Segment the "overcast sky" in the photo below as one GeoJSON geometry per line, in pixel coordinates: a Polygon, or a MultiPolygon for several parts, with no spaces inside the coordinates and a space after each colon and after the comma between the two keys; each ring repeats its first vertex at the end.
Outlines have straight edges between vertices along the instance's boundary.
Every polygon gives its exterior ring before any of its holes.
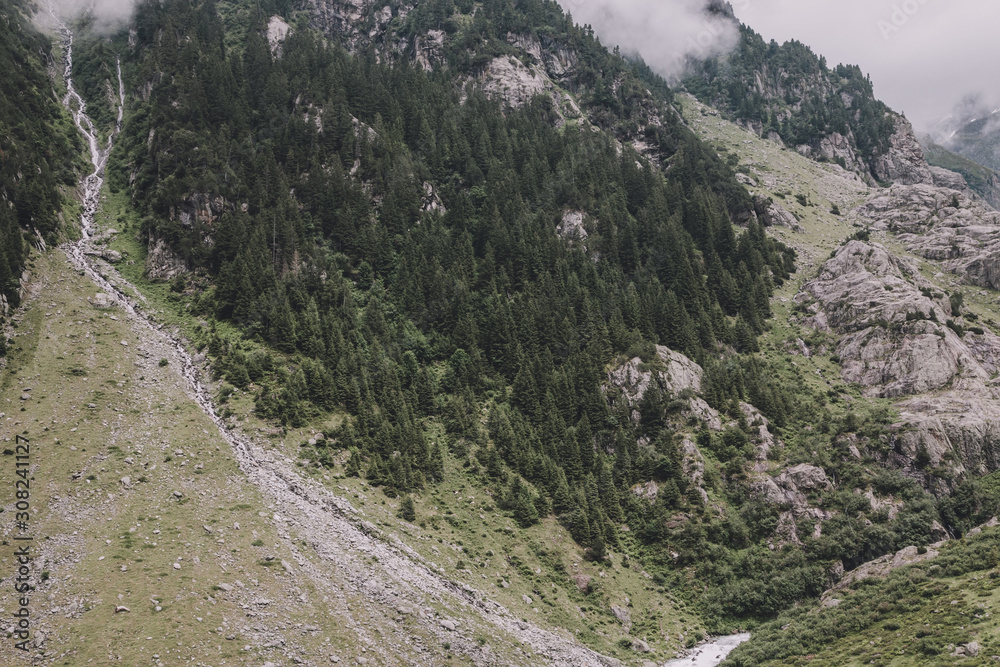
{"type": "MultiPolygon", "coordinates": [[[[768,40],[785,41],[796,38],[827,58],[831,66],[841,63],[857,64],[872,77],[876,95],[897,111],[902,111],[920,130],[947,113],[967,94],[978,92],[1000,107],[1000,3],[996,0],[730,0],[738,18],[768,40]]],[[[649,64],[669,76],[676,68],[678,50],[699,54],[705,50],[721,50],[731,43],[731,36],[702,20],[699,11],[705,0],[558,0],[579,23],[591,23],[604,42],[640,51],[649,64]]]]}

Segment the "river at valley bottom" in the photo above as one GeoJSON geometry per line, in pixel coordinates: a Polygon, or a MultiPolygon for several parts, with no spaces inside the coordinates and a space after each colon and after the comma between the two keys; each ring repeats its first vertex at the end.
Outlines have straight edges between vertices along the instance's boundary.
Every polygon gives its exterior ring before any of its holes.
{"type": "Polygon", "coordinates": [[[728,655],[737,646],[750,639],[750,633],[744,633],[717,638],[707,643],[694,648],[686,657],[674,659],[665,663],[663,667],[714,667],[720,664],[728,655]]]}

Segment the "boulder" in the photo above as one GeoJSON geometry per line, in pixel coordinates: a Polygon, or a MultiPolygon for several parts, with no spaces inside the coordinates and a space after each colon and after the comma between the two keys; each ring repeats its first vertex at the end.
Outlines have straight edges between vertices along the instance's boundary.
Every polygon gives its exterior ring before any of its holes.
{"type": "Polygon", "coordinates": [[[618,606],[613,604],[610,608],[613,615],[623,627],[626,633],[628,632],[632,625],[630,615],[630,610],[627,605],[618,606]]]}
{"type": "Polygon", "coordinates": [[[632,643],[632,648],[636,651],[642,653],[650,653],[652,650],[648,643],[646,641],[639,639],[634,639],[632,643]]]}

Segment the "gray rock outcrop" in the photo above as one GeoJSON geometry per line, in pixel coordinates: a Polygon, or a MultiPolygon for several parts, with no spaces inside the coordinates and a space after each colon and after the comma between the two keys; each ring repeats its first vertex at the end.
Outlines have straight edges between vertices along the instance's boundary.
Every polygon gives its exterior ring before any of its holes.
{"type": "MultiPolygon", "coordinates": [[[[925,478],[924,469],[941,466],[951,469],[954,478],[1000,470],[1000,386],[992,379],[1000,370],[1000,338],[988,330],[976,331],[954,329],[943,324],[953,317],[950,300],[919,273],[915,264],[891,253],[884,246],[854,240],[844,245],[822,267],[818,278],[806,284],[796,300],[807,313],[803,321],[819,329],[840,334],[837,350],[843,379],[860,387],[864,395],[897,398],[900,416],[890,452],[875,455],[886,464],[919,478],[937,489],[942,483],[925,478]]],[[[908,216],[914,229],[928,224],[917,211],[926,212],[942,193],[931,186],[897,186],[868,202],[898,220],[908,216]],[[886,203],[902,196],[913,205],[909,211],[886,203]]],[[[920,243],[925,249],[933,243],[933,226],[922,234],[899,235],[909,245],[920,243]]],[[[944,262],[959,271],[959,264],[944,262]]]]}
{"type": "Polygon", "coordinates": [[[917,140],[910,123],[902,116],[894,116],[895,131],[890,140],[890,147],[886,153],[874,159],[871,170],[880,181],[901,184],[933,183],[933,176],[925,159],[923,150],[917,140]]]}
{"type": "Polygon", "coordinates": [[[164,238],[154,235],[150,235],[146,264],[146,275],[150,278],[156,280],[169,280],[188,271],[186,263],[169,245],[164,238]]]}
{"type": "Polygon", "coordinates": [[[944,323],[953,316],[949,299],[922,276],[913,264],[892,254],[883,246],[854,240],[841,247],[822,268],[818,278],[806,284],[795,300],[809,308],[812,315],[804,320],[817,328],[842,334],[837,350],[841,360],[841,374],[846,381],[860,385],[867,396],[898,397],[917,394],[947,387],[974,391],[984,388],[994,370],[994,360],[1000,352],[1000,339],[986,333],[979,336],[969,333],[962,337],[944,323]]]}
{"type": "Polygon", "coordinates": [[[961,191],[967,193],[969,190],[966,180],[962,175],[956,172],[939,167],[931,166],[930,169],[933,185],[939,187],[961,191]]]}
{"type": "Polygon", "coordinates": [[[566,210],[563,214],[561,221],[556,228],[556,232],[559,237],[567,241],[568,244],[572,246],[585,241],[589,236],[584,223],[586,214],[582,211],[566,210]]]}
{"type": "Polygon", "coordinates": [[[1000,289],[1000,212],[958,191],[926,185],[895,186],[870,198],[859,210],[862,215],[872,221],[874,227],[898,233],[899,239],[915,254],[941,263],[943,268],[959,276],[969,283],[992,289],[1000,289]]]}
{"type": "Polygon", "coordinates": [[[703,372],[702,368],[684,355],[663,346],[656,346],[657,359],[650,363],[645,363],[638,357],[632,358],[611,371],[608,378],[610,385],[619,389],[622,397],[630,407],[636,407],[643,399],[647,391],[653,386],[675,395],[687,390],[695,393],[700,392],[703,372]]]}

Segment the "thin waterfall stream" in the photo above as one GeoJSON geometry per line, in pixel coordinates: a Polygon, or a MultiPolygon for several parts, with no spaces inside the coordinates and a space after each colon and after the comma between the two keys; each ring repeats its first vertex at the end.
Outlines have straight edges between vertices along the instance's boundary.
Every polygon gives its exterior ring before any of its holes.
{"type": "MultiPolygon", "coordinates": [[[[455,582],[439,572],[439,568],[403,542],[373,536],[375,526],[364,520],[349,502],[301,475],[294,467],[278,461],[229,426],[220,417],[210,393],[202,381],[203,375],[180,337],[155,320],[142,303],[141,293],[112,267],[90,257],[99,254],[95,221],[104,180],[104,171],[116,137],[122,131],[126,94],[119,57],[117,61],[118,105],[115,127],[102,147],[97,128],[86,112],[86,103],[72,80],[73,31],[57,14],[52,4],[47,3],[65,50],[64,80],[67,92],[62,100],[87,142],[94,171],[82,181],[84,210],[80,220],[82,239],[60,246],[73,266],[85,275],[136,323],[136,328],[170,346],[189,393],[234,451],[235,458],[248,480],[281,508],[298,516],[296,523],[308,532],[316,550],[343,568],[346,552],[374,553],[384,568],[384,577],[405,586],[418,596],[448,596],[455,604],[476,610],[483,620],[500,628],[542,653],[561,657],[562,664],[608,667],[619,664],[568,638],[525,622],[480,592],[455,582]],[[131,297],[125,290],[134,291],[138,298],[131,297]]],[[[349,575],[341,568],[340,584],[363,596],[370,593],[365,586],[374,575],[367,566],[349,575]]],[[[330,572],[318,569],[304,559],[296,559],[318,587],[327,585],[330,572]]],[[[363,627],[353,627],[360,637],[372,639],[363,627]]],[[[434,632],[444,632],[434,624],[434,632]]]]}

